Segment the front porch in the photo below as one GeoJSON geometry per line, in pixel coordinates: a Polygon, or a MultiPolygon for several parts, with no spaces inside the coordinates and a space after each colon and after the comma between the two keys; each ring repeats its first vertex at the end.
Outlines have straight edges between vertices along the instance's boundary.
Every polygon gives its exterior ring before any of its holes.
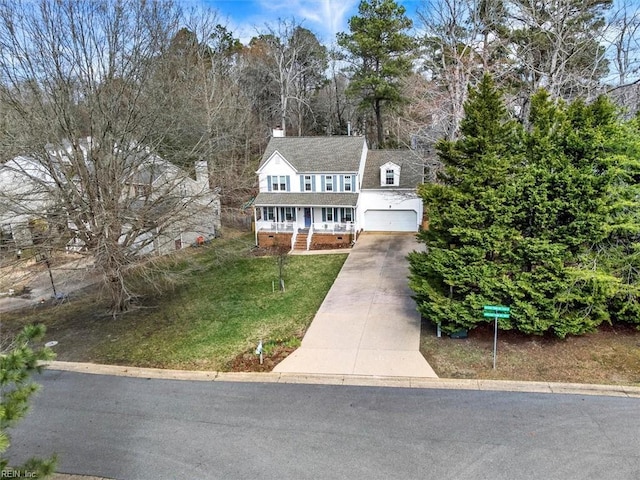
{"type": "Polygon", "coordinates": [[[290,246],[290,250],[318,250],[350,247],[355,240],[355,234],[357,230],[355,210],[358,195],[352,193],[346,194],[306,193],[260,193],[256,199],[254,209],[256,244],[261,247],[290,246]]]}
{"type": "Polygon", "coordinates": [[[256,245],[263,247],[289,246],[292,250],[319,250],[343,248],[350,248],[356,240],[356,230],[354,222],[328,222],[314,223],[308,228],[299,228],[292,222],[285,223],[263,222],[256,222],[256,245]]]}

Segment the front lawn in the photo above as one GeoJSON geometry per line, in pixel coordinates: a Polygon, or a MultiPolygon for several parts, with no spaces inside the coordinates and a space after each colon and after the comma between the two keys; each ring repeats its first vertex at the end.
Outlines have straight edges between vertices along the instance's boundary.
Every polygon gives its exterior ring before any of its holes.
{"type": "Polygon", "coordinates": [[[253,350],[261,338],[271,349],[275,345],[296,346],[327,293],[346,258],[346,254],[330,255],[288,256],[284,274],[286,292],[278,291],[278,269],[275,257],[254,257],[249,250],[250,241],[247,236],[227,241],[216,241],[209,247],[187,250],[175,265],[174,272],[180,279],[176,286],[160,295],[151,293],[141,306],[115,320],[104,314],[104,306],[93,292],[87,292],[85,297],[57,307],[39,308],[19,314],[2,314],[2,322],[10,327],[26,322],[43,322],[48,328],[46,341],[55,340],[60,343],[54,348],[60,360],[183,369],[227,370],[237,356],[253,350]]]}

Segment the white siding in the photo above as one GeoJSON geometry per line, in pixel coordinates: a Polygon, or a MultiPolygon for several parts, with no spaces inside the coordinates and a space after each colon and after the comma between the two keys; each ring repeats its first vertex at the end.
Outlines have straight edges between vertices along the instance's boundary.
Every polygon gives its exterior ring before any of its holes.
{"type": "Polygon", "coordinates": [[[278,153],[275,153],[266,164],[265,163],[259,172],[259,188],[260,192],[268,192],[268,183],[267,178],[274,175],[281,176],[290,176],[290,192],[300,192],[300,183],[295,171],[278,153]]]}
{"type": "Polygon", "coordinates": [[[422,218],[423,212],[422,201],[414,192],[408,191],[404,193],[396,191],[366,190],[360,193],[359,202],[357,210],[358,226],[366,231],[372,230],[371,226],[368,222],[373,222],[372,226],[376,229],[380,229],[380,222],[387,222],[388,226],[385,231],[417,231],[422,218]],[[389,215],[393,215],[397,213],[398,217],[396,222],[388,222],[389,215]],[[367,211],[376,212],[384,211],[389,213],[384,214],[366,213],[367,211]],[[412,227],[407,230],[407,222],[411,219],[412,227]],[[394,223],[398,226],[393,227],[394,223]]]}

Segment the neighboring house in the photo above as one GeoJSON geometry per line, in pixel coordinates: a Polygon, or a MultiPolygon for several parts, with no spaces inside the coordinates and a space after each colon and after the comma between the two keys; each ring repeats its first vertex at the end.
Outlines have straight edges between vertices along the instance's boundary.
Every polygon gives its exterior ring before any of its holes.
{"type": "MultiPolygon", "coordinates": [[[[214,237],[220,227],[220,199],[218,194],[210,189],[207,162],[197,162],[195,166],[196,178],[191,178],[186,172],[175,165],[156,156],[145,153],[144,160],[137,162],[124,182],[126,186],[121,204],[139,217],[156,222],[158,226],[155,230],[138,236],[132,244],[132,249],[138,254],[164,254],[214,237]],[[176,209],[176,202],[184,208],[179,217],[169,216],[168,212],[176,209]]],[[[32,228],[33,221],[45,219],[53,212],[65,211],[55,199],[58,189],[50,173],[35,159],[21,155],[0,165],[0,232],[5,244],[10,242],[15,249],[27,247],[34,243],[32,228]]],[[[68,251],[81,251],[85,243],[76,236],[70,240],[67,247],[68,251]]],[[[55,157],[62,168],[68,160],[63,152],[55,157]]],[[[68,219],[67,226],[72,236],[76,226],[68,219]]],[[[123,238],[131,227],[125,224],[122,232],[123,238]]]]}
{"type": "Polygon", "coordinates": [[[42,212],[47,211],[52,203],[52,190],[55,184],[53,179],[43,166],[30,157],[18,156],[0,165],[0,230],[2,234],[3,243],[0,247],[12,247],[17,249],[28,246],[33,243],[29,222],[36,218],[42,218],[42,212]]]}
{"type": "Polygon", "coordinates": [[[403,231],[416,232],[421,224],[423,211],[421,199],[417,196],[416,188],[423,180],[423,164],[414,151],[407,150],[368,151],[364,137],[348,136],[316,137],[278,137],[274,132],[257,171],[259,179],[259,193],[254,202],[256,225],[256,244],[263,247],[280,246],[297,249],[319,249],[349,247],[360,231],[403,231]]]}
{"type": "Polygon", "coordinates": [[[141,163],[136,174],[126,182],[129,189],[128,196],[138,198],[132,205],[132,209],[141,211],[146,209],[145,217],[159,220],[162,227],[156,232],[140,236],[135,244],[141,254],[159,253],[164,254],[214,238],[220,228],[220,217],[221,207],[219,194],[210,188],[208,166],[206,161],[195,162],[195,179],[191,178],[186,172],[175,165],[157,156],[151,156],[141,163]],[[175,202],[184,203],[183,211],[177,218],[175,215],[175,202]],[[165,208],[173,212],[168,223],[162,221],[165,208]]]}

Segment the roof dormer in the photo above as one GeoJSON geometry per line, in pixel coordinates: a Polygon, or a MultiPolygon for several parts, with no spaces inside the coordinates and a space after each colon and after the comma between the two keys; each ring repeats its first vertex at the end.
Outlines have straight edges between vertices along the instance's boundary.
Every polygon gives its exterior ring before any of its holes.
{"type": "Polygon", "coordinates": [[[400,182],[400,171],[401,167],[393,162],[387,162],[380,167],[380,185],[383,187],[399,186],[400,182]]]}

